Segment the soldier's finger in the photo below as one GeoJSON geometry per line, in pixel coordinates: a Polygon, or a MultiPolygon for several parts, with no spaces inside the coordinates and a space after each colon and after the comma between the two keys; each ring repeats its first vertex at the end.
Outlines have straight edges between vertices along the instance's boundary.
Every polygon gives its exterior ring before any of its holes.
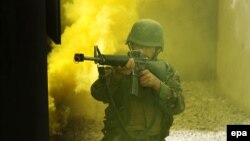
{"type": "Polygon", "coordinates": [[[140,76],[141,76],[145,75],[149,73],[149,70],[147,69],[145,69],[140,72],[140,76]]]}
{"type": "Polygon", "coordinates": [[[131,68],[132,64],[132,62],[131,58],[130,58],[127,63],[125,67],[127,68],[131,68]]]}

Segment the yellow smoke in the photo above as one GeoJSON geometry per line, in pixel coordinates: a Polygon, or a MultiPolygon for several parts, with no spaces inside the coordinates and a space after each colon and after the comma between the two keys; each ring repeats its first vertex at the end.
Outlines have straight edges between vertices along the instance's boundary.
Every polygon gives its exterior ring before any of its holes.
{"type": "Polygon", "coordinates": [[[59,134],[62,129],[67,125],[67,121],[69,117],[78,116],[82,116],[87,119],[100,120],[103,118],[104,105],[100,102],[95,101],[91,96],[90,91],[90,86],[98,77],[96,65],[92,62],[76,63],[73,60],[74,54],[80,52],[93,57],[93,46],[98,45],[101,51],[106,54],[111,54],[119,51],[126,51],[125,42],[128,33],[133,23],[138,17],[136,8],[138,1],[125,0],[121,1],[117,0],[65,0],[61,1],[62,14],[65,17],[63,23],[71,23],[66,25],[63,33],[61,37],[62,42],[61,45],[50,44],[53,48],[48,57],[48,77],[49,99],[49,108],[50,134],[59,134]]]}

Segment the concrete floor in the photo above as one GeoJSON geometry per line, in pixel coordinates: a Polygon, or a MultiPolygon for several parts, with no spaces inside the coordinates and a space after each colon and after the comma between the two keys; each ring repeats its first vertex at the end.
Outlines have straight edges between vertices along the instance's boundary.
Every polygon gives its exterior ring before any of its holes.
{"type": "MultiPolygon", "coordinates": [[[[226,141],[226,126],[229,124],[250,124],[250,116],[244,113],[240,108],[236,107],[232,104],[225,98],[219,95],[215,92],[213,82],[183,82],[183,93],[185,97],[186,107],[185,111],[180,114],[175,116],[175,120],[172,127],[171,126],[170,135],[166,139],[166,141],[226,141]]],[[[99,122],[93,121],[87,121],[81,117],[77,117],[77,118],[69,120],[68,125],[63,131],[61,135],[51,137],[51,141],[99,141],[102,137],[101,131],[103,124],[99,122]]]]}
{"type": "Polygon", "coordinates": [[[250,116],[244,113],[240,108],[236,107],[230,101],[216,93],[214,87],[214,82],[190,82],[188,83],[183,83],[184,92],[186,104],[186,110],[181,114],[176,116],[173,126],[171,128],[170,136],[166,138],[166,141],[226,141],[226,128],[228,124],[250,124],[250,116]]]}

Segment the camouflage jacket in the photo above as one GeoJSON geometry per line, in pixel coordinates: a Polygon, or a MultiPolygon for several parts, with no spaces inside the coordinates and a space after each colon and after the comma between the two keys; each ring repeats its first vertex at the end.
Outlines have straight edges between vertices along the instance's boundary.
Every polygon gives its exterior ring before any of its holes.
{"type": "MultiPolygon", "coordinates": [[[[130,94],[131,86],[131,76],[126,76],[122,79],[117,81],[113,78],[113,74],[116,69],[111,67],[105,68],[105,76],[102,78],[105,78],[106,82],[99,78],[95,81],[91,87],[91,93],[93,97],[97,100],[110,104],[110,98],[107,93],[110,94],[122,118],[125,125],[143,124],[144,118],[146,122],[147,120],[146,126],[150,126],[148,122],[155,120],[157,121],[157,115],[166,119],[161,120],[158,125],[163,124],[164,130],[168,130],[172,124],[173,120],[173,115],[179,114],[185,109],[185,105],[184,100],[182,93],[181,83],[178,75],[171,65],[161,60],[157,60],[155,65],[149,65],[145,67],[157,77],[161,80],[160,89],[159,93],[150,88],[139,88],[139,97],[130,94]],[[131,122],[131,118],[134,120],[131,122]]],[[[105,111],[105,129],[108,130],[112,128],[117,128],[118,124],[116,124],[116,117],[113,110],[109,105],[105,111]]],[[[158,130],[156,126],[153,125],[153,129],[158,130]]],[[[134,128],[139,128],[138,126],[134,128]]]]}

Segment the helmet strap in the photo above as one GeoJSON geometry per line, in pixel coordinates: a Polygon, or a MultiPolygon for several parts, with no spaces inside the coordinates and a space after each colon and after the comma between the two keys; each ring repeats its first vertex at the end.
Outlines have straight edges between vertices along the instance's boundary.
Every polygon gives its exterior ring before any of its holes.
{"type": "Polygon", "coordinates": [[[132,47],[130,46],[132,46],[131,43],[132,42],[128,42],[127,44],[129,48],[129,50],[132,50],[132,47]]]}
{"type": "Polygon", "coordinates": [[[158,56],[158,55],[161,51],[161,49],[160,48],[156,48],[156,50],[151,60],[156,60],[158,56]]]}

